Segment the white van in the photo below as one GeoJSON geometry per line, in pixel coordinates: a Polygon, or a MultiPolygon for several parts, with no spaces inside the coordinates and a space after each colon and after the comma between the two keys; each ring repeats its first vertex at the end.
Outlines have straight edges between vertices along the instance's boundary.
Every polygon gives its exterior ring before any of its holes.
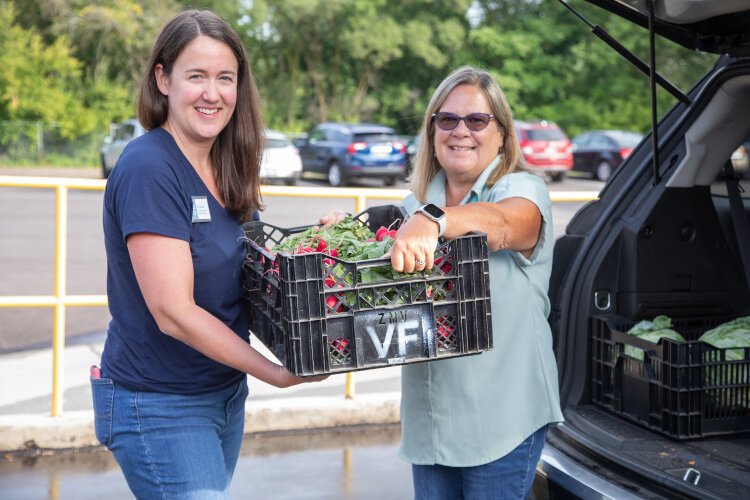
{"type": "Polygon", "coordinates": [[[137,119],[130,119],[120,123],[110,125],[110,134],[104,138],[104,143],[101,148],[100,152],[102,172],[102,177],[106,179],[109,175],[114,167],[119,157],[127,143],[139,136],[143,135],[146,131],[137,119]]]}

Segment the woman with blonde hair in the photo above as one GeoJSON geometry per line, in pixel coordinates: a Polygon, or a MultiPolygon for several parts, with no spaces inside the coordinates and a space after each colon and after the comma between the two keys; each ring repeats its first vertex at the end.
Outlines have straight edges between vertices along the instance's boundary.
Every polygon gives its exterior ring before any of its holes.
{"type": "Polygon", "coordinates": [[[494,76],[483,70],[467,66],[454,70],[435,90],[424,117],[412,181],[412,193],[402,203],[411,216],[399,230],[390,256],[394,271],[414,272],[432,268],[438,238],[455,238],[476,230],[486,233],[490,250],[489,265],[494,349],[479,355],[403,366],[402,370],[401,434],[400,456],[411,463],[416,499],[472,499],[525,498],[530,490],[548,425],[562,421],[556,366],[547,317],[551,309],[547,293],[553,250],[551,201],[543,179],[525,170],[509,105],[494,76]]]}

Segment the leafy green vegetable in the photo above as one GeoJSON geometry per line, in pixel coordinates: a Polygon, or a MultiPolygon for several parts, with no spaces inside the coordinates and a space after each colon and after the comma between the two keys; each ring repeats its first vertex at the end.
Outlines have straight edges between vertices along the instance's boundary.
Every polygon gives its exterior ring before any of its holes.
{"type": "MultiPolygon", "coordinates": [[[[662,338],[669,338],[676,341],[683,342],[685,341],[684,337],[679,333],[672,329],[672,320],[667,316],[661,315],[655,317],[652,321],[644,320],[638,323],[629,329],[627,334],[632,335],[649,342],[656,344],[662,338]]],[[[644,358],[644,350],[626,344],[625,349],[625,355],[642,361],[644,358]]]]}
{"type": "Polygon", "coordinates": [[[324,283],[327,290],[325,300],[329,311],[344,312],[354,307],[359,299],[371,307],[408,303],[412,300],[436,301],[443,300],[455,294],[455,282],[450,276],[453,269],[453,260],[448,256],[436,250],[435,271],[437,278],[421,284],[404,285],[403,279],[412,278],[423,273],[400,273],[393,270],[390,263],[373,267],[362,265],[348,265],[347,262],[359,262],[380,259],[391,249],[397,230],[380,226],[376,234],[358,220],[349,216],[340,222],[325,228],[312,227],[290,235],[272,249],[273,253],[284,252],[294,254],[317,252],[324,253],[323,263],[325,267],[324,283]],[[352,291],[355,281],[359,284],[377,284],[352,291]]]}
{"type": "Polygon", "coordinates": [[[750,390],[747,386],[749,382],[746,369],[736,365],[735,369],[729,366],[731,361],[744,360],[744,348],[750,347],[750,316],[728,321],[706,332],[698,339],[714,347],[724,349],[724,361],[721,362],[720,352],[712,352],[704,353],[704,363],[706,363],[706,383],[713,386],[725,386],[718,389],[718,391],[710,390],[710,395],[714,400],[723,405],[737,406],[745,409],[750,408],[750,390]]]}
{"type": "MultiPolygon", "coordinates": [[[[750,316],[736,319],[725,323],[705,332],[699,339],[708,344],[718,348],[727,348],[731,347],[738,348],[743,348],[750,347],[750,316]]],[[[745,352],[741,349],[729,349],[725,354],[727,360],[734,360],[743,359],[745,352]]]]}
{"type": "Polygon", "coordinates": [[[394,240],[389,236],[380,241],[375,240],[375,234],[366,226],[351,216],[347,216],[342,221],[327,228],[323,227],[317,228],[313,226],[301,232],[291,235],[274,247],[273,252],[281,252],[298,253],[299,248],[313,247],[320,238],[326,241],[328,249],[337,249],[339,258],[348,261],[370,260],[382,257],[391,247],[394,240]]]}

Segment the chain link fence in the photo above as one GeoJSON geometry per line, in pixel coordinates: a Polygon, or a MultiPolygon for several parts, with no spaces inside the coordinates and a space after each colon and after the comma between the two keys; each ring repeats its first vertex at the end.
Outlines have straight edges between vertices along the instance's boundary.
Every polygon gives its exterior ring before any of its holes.
{"type": "Polygon", "coordinates": [[[104,138],[107,134],[108,130],[98,130],[75,139],[70,139],[62,137],[59,132],[59,125],[41,122],[25,121],[0,121],[0,166],[61,166],[80,167],[97,166],[101,163],[99,151],[104,138]]]}

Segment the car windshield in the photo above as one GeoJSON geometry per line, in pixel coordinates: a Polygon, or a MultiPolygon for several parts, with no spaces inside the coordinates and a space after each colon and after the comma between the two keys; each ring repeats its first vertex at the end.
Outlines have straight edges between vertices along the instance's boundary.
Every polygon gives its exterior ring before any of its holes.
{"type": "Polygon", "coordinates": [[[286,140],[277,138],[268,138],[267,141],[266,147],[270,149],[273,149],[284,148],[288,146],[288,144],[286,140]]]}
{"type": "Polygon", "coordinates": [[[528,139],[534,141],[556,141],[565,140],[566,138],[562,131],[558,129],[548,128],[543,129],[531,129],[527,130],[528,139]]]}

